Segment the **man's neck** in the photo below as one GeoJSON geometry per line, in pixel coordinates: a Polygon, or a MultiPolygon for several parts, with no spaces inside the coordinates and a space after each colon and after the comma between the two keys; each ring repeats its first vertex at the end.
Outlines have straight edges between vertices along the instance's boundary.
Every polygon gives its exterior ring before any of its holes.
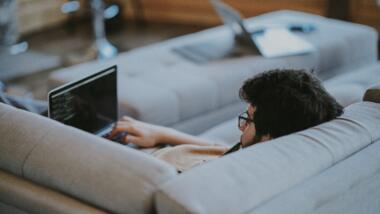
{"type": "Polygon", "coordinates": [[[242,147],[242,146],[241,142],[239,142],[237,143],[222,155],[226,155],[232,153],[241,149],[242,147]]]}

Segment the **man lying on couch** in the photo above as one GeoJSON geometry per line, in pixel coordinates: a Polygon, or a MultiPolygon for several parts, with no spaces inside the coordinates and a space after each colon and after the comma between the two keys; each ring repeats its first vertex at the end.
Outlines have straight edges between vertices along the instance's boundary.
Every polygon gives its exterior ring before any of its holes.
{"type": "Polygon", "coordinates": [[[135,120],[129,117],[125,117],[116,124],[110,138],[120,132],[128,132],[122,142],[135,144],[141,147],[154,147],[160,144],[168,144],[176,147],[168,147],[155,151],[153,155],[170,163],[176,167],[178,171],[184,171],[201,163],[212,159],[255,144],[303,130],[335,118],[343,113],[343,107],[330,95],[326,91],[319,80],[307,71],[299,70],[272,70],[258,75],[246,81],[240,89],[240,97],[248,103],[247,110],[239,115],[238,126],[242,133],[240,142],[231,148],[215,144],[209,140],[186,134],[170,128],[150,124],[135,120]]]}

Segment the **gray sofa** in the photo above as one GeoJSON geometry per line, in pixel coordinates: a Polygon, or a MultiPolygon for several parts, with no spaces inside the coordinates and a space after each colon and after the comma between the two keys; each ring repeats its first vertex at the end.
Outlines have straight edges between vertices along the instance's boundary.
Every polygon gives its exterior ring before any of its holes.
{"type": "Polygon", "coordinates": [[[253,18],[256,23],[305,21],[318,23],[318,31],[313,35],[302,35],[315,44],[318,51],[312,54],[273,59],[251,56],[223,60],[201,65],[192,64],[168,51],[172,46],[194,41],[214,35],[229,35],[224,26],[128,52],[110,61],[88,63],[53,72],[50,80],[52,85],[58,85],[98,70],[110,64],[118,64],[120,68],[119,90],[121,110],[146,121],[170,126],[227,144],[236,142],[239,136],[235,118],[245,106],[237,98],[237,91],[243,80],[266,69],[279,67],[314,68],[328,90],[346,107],[344,115],[337,119],[303,131],[267,142],[212,161],[179,175],[174,167],[143,152],[108,141],[40,116],[0,104],[0,209],[1,213],[187,213],[343,213],[375,213],[378,209],[378,188],[380,120],[379,87],[366,92],[366,102],[360,102],[368,86],[380,82],[380,66],[377,62],[376,45],[378,36],[372,28],[294,12],[280,12],[253,18]],[[148,66],[145,62],[149,60],[152,64],[148,66]],[[330,34],[340,35],[338,39],[330,34]],[[360,52],[351,51],[362,48],[360,52]]]}
{"type": "Polygon", "coordinates": [[[0,134],[2,138],[0,146],[0,209],[2,213],[100,213],[104,212],[127,213],[241,213],[245,212],[264,213],[372,213],[378,212],[379,184],[380,105],[371,101],[380,102],[380,86],[366,93],[371,102],[359,102],[346,107],[344,115],[337,119],[306,130],[270,141],[218,159],[181,174],[177,174],[175,168],[145,153],[106,140],[31,113],[0,104],[0,134]]]}
{"type": "Polygon", "coordinates": [[[120,115],[127,114],[143,121],[172,127],[193,134],[199,134],[212,127],[236,116],[244,107],[238,97],[238,90],[245,79],[263,71],[273,68],[303,68],[312,69],[323,81],[339,75],[376,62],[377,58],[377,32],[370,27],[326,18],[294,11],[280,11],[263,15],[246,20],[246,24],[250,30],[270,25],[280,25],[284,26],[295,23],[310,23],[316,25],[316,30],[308,34],[298,33],[298,35],[314,44],[316,51],[310,54],[268,59],[260,56],[250,54],[239,57],[225,58],[202,64],[197,64],[187,60],[171,50],[175,48],[189,44],[216,43],[234,43],[234,37],[229,27],[223,26],[176,38],[145,47],[140,48],[121,54],[115,59],[104,61],[95,61],[57,70],[50,75],[49,80],[51,88],[98,71],[103,68],[116,64],[119,68],[119,91],[120,115]]]}

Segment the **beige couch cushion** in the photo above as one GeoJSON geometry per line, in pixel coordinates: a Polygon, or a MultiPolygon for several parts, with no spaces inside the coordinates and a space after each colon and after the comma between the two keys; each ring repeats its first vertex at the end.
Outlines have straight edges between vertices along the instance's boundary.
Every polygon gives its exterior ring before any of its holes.
{"type": "Polygon", "coordinates": [[[0,212],[3,214],[26,214],[28,213],[20,209],[15,207],[2,202],[0,202],[0,212]]]}
{"type": "Polygon", "coordinates": [[[319,173],[367,146],[375,140],[380,138],[379,126],[380,122],[380,104],[365,102],[351,105],[345,109],[344,115],[333,121],[290,135],[283,137],[239,151],[190,170],[165,183],[155,195],[157,208],[160,213],[242,213],[251,210],[279,193],[287,190],[298,183],[319,173]]]}
{"type": "Polygon", "coordinates": [[[45,118],[1,104],[0,105],[0,133],[2,137],[0,145],[0,168],[6,171],[14,173],[34,182],[62,192],[93,205],[112,212],[123,213],[148,213],[153,211],[153,195],[158,185],[176,175],[175,169],[169,165],[148,155],[84,132],[61,124],[52,120],[45,118]]]}
{"type": "MultiPolygon", "coordinates": [[[[42,186],[40,186],[21,178],[10,174],[0,170],[0,201],[7,204],[12,207],[26,211],[29,213],[81,213],[96,214],[107,213],[103,211],[95,208],[69,197],[57,192],[51,190],[42,186]]],[[[0,206],[0,213],[3,213],[3,211],[0,206]]]]}
{"type": "Polygon", "coordinates": [[[15,109],[0,103],[0,134],[1,138],[0,143],[0,168],[10,172],[14,174],[22,176],[23,174],[23,165],[25,160],[34,148],[49,130],[51,126],[47,119],[38,116],[33,114],[27,114],[27,117],[23,118],[24,112],[18,111],[22,113],[18,116],[15,109]]]}

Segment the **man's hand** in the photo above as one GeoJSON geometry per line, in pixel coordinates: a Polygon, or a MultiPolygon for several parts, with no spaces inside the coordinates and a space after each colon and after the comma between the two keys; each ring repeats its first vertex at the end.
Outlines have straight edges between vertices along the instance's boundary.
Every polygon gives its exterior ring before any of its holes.
{"type": "Polygon", "coordinates": [[[165,132],[165,128],[163,127],[150,124],[142,122],[126,116],[124,116],[121,120],[116,123],[109,137],[107,138],[112,139],[116,135],[122,132],[127,132],[127,134],[121,142],[127,143],[131,143],[141,147],[153,147],[160,143],[161,139],[161,133],[165,132]]]}
{"type": "Polygon", "coordinates": [[[131,143],[141,147],[153,147],[159,144],[163,144],[163,143],[174,146],[183,144],[206,145],[212,145],[216,143],[209,140],[204,139],[181,132],[171,128],[155,125],[150,124],[136,120],[132,118],[124,116],[121,120],[116,123],[113,130],[108,138],[111,139],[116,135],[125,132],[127,133],[122,140],[121,143],[131,143]]]}

